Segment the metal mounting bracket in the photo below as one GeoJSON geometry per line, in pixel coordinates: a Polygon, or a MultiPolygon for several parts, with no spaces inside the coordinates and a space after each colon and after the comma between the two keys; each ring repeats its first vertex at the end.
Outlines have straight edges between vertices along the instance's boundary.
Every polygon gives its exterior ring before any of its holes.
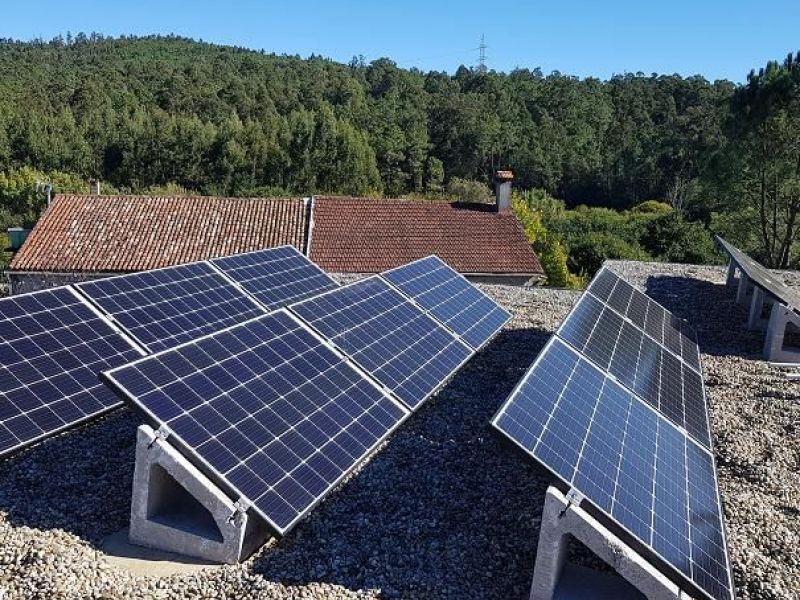
{"type": "Polygon", "coordinates": [[[243,497],[240,497],[234,504],[234,509],[229,518],[228,519],[229,522],[234,522],[238,519],[245,515],[251,506],[250,501],[243,497]]]}
{"type": "Polygon", "coordinates": [[[162,424],[154,433],[154,437],[148,445],[148,449],[152,448],[158,441],[166,441],[171,433],[168,427],[162,424]]]}

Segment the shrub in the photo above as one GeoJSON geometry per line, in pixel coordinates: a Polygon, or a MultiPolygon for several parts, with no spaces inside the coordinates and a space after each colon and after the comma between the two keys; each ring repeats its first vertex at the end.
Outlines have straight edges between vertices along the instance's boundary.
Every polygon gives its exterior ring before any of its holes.
{"type": "Polygon", "coordinates": [[[570,273],[568,266],[568,255],[567,251],[561,242],[557,239],[547,238],[536,249],[546,276],[546,284],[551,287],[568,288],[575,289],[583,287],[583,279],[570,273]]]}
{"type": "Polygon", "coordinates": [[[196,196],[200,194],[185,187],[173,182],[170,182],[165,184],[150,186],[137,191],[140,195],[151,196],[196,196]]]}
{"type": "Polygon", "coordinates": [[[236,190],[236,196],[245,197],[251,197],[266,198],[291,196],[291,194],[286,190],[282,188],[273,186],[257,186],[255,187],[249,187],[241,188],[236,190]]]}
{"type": "Polygon", "coordinates": [[[483,183],[479,181],[456,178],[452,178],[447,185],[447,194],[458,201],[467,202],[484,203],[488,202],[492,194],[491,190],[483,183]]]}
{"type": "Polygon", "coordinates": [[[720,262],[720,257],[715,248],[710,232],[700,223],[685,220],[679,213],[671,213],[659,217],[650,222],[643,240],[644,248],[658,259],[670,262],[704,264],[713,264],[720,262]]]}
{"type": "Polygon", "coordinates": [[[545,221],[548,231],[553,231],[570,247],[588,233],[592,232],[612,235],[621,239],[631,245],[638,245],[647,228],[647,224],[656,217],[648,214],[621,212],[606,208],[580,206],[573,210],[565,211],[560,218],[545,221]]]}
{"type": "Polygon", "coordinates": [[[758,223],[758,216],[754,208],[749,207],[735,212],[711,212],[709,229],[712,233],[720,236],[749,254],[757,256],[763,253],[763,239],[758,229],[754,224],[758,223]]]}
{"type": "Polygon", "coordinates": [[[526,204],[531,209],[539,212],[545,222],[557,219],[563,217],[565,210],[565,204],[562,200],[552,197],[546,190],[539,188],[518,192],[514,192],[515,197],[526,204]]]}
{"type": "Polygon", "coordinates": [[[634,213],[649,214],[660,215],[673,212],[672,206],[668,203],[657,200],[646,200],[634,206],[630,211],[634,213]]]}
{"type": "Polygon", "coordinates": [[[526,201],[515,195],[512,199],[512,208],[518,219],[528,240],[539,258],[546,277],[546,284],[553,287],[576,288],[581,286],[581,280],[570,273],[567,264],[567,253],[562,243],[554,236],[548,232],[542,221],[542,215],[537,211],[531,209],[526,201]]]}
{"type": "Polygon", "coordinates": [[[592,231],[573,239],[569,243],[569,258],[568,265],[572,271],[577,272],[583,275],[591,276],[601,267],[604,260],[609,259],[636,260],[646,261],[652,258],[637,244],[631,244],[613,233],[592,231]]]}
{"type": "Polygon", "coordinates": [[[88,193],[89,189],[88,182],[74,175],[57,171],[46,173],[27,167],[0,172],[0,205],[8,214],[3,216],[15,225],[32,225],[46,206],[46,197],[44,193],[36,191],[36,181],[50,181],[53,185],[53,194],[74,192],[79,193],[88,193]]]}

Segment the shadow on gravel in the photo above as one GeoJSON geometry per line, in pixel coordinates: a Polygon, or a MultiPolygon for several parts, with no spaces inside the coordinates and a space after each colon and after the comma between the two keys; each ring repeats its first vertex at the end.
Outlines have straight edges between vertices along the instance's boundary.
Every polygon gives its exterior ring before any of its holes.
{"type": "MultiPolygon", "coordinates": [[[[353,589],[380,589],[382,598],[485,598],[510,599],[527,597],[538,536],[539,518],[548,480],[534,465],[491,430],[489,421],[552,334],[542,329],[504,330],[391,438],[387,445],[356,475],[275,546],[265,548],[246,564],[257,574],[285,585],[327,582],[353,589]]],[[[13,527],[66,530],[98,548],[102,538],[128,525],[136,430],[141,419],[125,408],[86,427],[60,435],[0,463],[0,509],[13,527]]]]}
{"type": "Polygon", "coordinates": [[[319,507],[288,536],[253,559],[253,570],[267,579],[289,585],[327,582],[353,589],[380,589],[382,598],[527,598],[538,535],[539,518],[547,481],[533,465],[491,431],[489,421],[551,335],[540,329],[505,330],[477,356],[432,400],[408,420],[363,470],[319,507]]]}
{"type": "Polygon", "coordinates": [[[43,529],[60,529],[76,535],[97,547],[103,537],[128,525],[130,506],[130,493],[134,467],[135,434],[140,420],[127,409],[121,409],[85,427],[69,431],[4,460],[0,465],[0,512],[5,512],[11,525],[43,529]]]}
{"type": "Polygon", "coordinates": [[[746,328],[749,307],[738,306],[735,301],[735,290],[724,285],[687,277],[667,276],[652,276],[647,279],[646,291],[649,296],[673,313],[685,319],[698,330],[701,353],[719,356],[727,356],[731,355],[760,360],[765,332],[751,331],[746,328]]]}

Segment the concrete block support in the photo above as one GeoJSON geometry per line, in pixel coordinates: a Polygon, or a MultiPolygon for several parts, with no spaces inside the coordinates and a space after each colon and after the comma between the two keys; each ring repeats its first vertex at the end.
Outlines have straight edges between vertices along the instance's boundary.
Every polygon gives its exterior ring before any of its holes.
{"type": "Polygon", "coordinates": [[[746,273],[740,271],[740,275],[738,281],[738,285],[736,299],[736,303],[741,305],[745,303],[749,294],[751,285],[750,280],[746,273]]]}
{"type": "Polygon", "coordinates": [[[771,307],[775,304],[775,300],[760,287],[754,286],[751,298],[751,302],[747,326],[751,330],[763,330],[767,329],[768,319],[763,317],[764,307],[767,306],[771,307]]]}
{"type": "Polygon", "coordinates": [[[141,425],[137,432],[136,462],[133,483],[129,540],[134,544],[200,558],[210,561],[234,564],[244,559],[268,539],[269,531],[259,518],[248,515],[246,509],[232,500],[170,444],[159,436],[148,425],[141,425]]]}
{"type": "Polygon", "coordinates": [[[530,600],[550,600],[563,597],[569,588],[569,598],[603,598],[625,600],[636,598],[646,598],[652,600],[670,600],[690,598],[677,586],[618,537],[576,504],[571,502],[558,489],[551,486],[547,491],[543,512],[534,573],[530,596],[530,600]],[[609,565],[630,584],[622,588],[601,587],[588,580],[582,585],[576,581],[576,577],[587,577],[574,569],[564,571],[570,535],[578,540],[609,565]]]}
{"type": "Polygon", "coordinates": [[[793,363],[800,363],[800,349],[785,346],[786,329],[790,324],[800,330],[800,315],[786,306],[775,302],[772,307],[768,323],[763,352],[765,359],[772,362],[793,363]]]}
{"type": "Polygon", "coordinates": [[[737,277],[736,276],[737,270],[737,266],[733,260],[729,260],[727,271],[726,286],[733,287],[736,282],[737,277]]]}

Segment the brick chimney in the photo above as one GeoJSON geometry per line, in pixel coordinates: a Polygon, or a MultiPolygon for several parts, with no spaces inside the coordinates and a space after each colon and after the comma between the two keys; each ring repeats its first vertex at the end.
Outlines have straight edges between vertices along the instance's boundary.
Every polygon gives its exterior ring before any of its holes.
{"type": "Polygon", "coordinates": [[[511,195],[513,176],[513,172],[509,170],[497,170],[494,179],[495,189],[495,207],[498,212],[511,209],[511,195]]]}

